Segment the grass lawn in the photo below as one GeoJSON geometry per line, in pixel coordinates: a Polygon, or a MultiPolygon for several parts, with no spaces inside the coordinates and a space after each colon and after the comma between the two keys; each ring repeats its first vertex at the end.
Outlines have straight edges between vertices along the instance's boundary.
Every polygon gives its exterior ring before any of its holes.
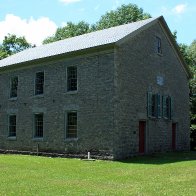
{"type": "Polygon", "coordinates": [[[167,195],[171,196],[178,195],[188,195],[192,196],[196,195],[196,152],[192,152],[188,153],[170,153],[166,154],[140,157],[136,157],[122,162],[102,161],[87,161],[76,159],[54,158],[19,155],[0,155],[0,195],[50,195],[54,196],[61,195],[141,195],[167,195]]]}

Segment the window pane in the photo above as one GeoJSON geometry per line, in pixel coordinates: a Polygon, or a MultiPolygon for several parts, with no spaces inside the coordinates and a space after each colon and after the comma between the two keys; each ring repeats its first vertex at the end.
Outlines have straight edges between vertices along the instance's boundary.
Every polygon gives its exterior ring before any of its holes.
{"type": "Polygon", "coordinates": [[[72,91],[77,90],[77,67],[68,67],[67,70],[67,89],[68,91],[72,91]]]}
{"type": "Polygon", "coordinates": [[[75,112],[71,112],[67,113],[67,138],[77,138],[77,113],[75,112]]]}
{"type": "Polygon", "coordinates": [[[35,137],[43,137],[43,114],[35,114],[35,118],[34,116],[35,120],[35,137]]]}
{"type": "Polygon", "coordinates": [[[155,117],[156,117],[156,96],[154,93],[152,96],[152,116],[155,117]]]}
{"type": "Polygon", "coordinates": [[[9,118],[9,136],[11,137],[16,136],[16,115],[10,115],[9,118]]]}
{"type": "Polygon", "coordinates": [[[18,83],[18,77],[15,77],[11,79],[11,83],[10,94],[10,98],[17,97],[17,93],[18,83]]]}
{"type": "Polygon", "coordinates": [[[163,96],[163,117],[166,118],[170,119],[171,117],[171,97],[169,96],[163,96]]]}
{"type": "Polygon", "coordinates": [[[161,97],[158,93],[157,95],[157,117],[160,118],[161,116],[161,97]]]}
{"type": "Polygon", "coordinates": [[[35,88],[35,95],[43,94],[44,90],[44,72],[39,72],[37,73],[36,73],[35,88]]]}
{"type": "Polygon", "coordinates": [[[161,55],[162,51],[161,40],[158,36],[157,39],[157,53],[160,53],[161,55]]]}

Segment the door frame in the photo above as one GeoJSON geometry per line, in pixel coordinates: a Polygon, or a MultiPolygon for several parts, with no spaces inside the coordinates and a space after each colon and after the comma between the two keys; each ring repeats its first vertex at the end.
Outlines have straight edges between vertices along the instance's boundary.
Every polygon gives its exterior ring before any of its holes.
{"type": "Polygon", "coordinates": [[[171,135],[172,133],[171,141],[172,139],[171,145],[173,146],[171,146],[173,151],[177,150],[176,149],[176,137],[177,127],[177,123],[176,122],[172,122],[172,131],[171,135]]]}
{"type": "Polygon", "coordinates": [[[146,132],[147,128],[146,130],[146,124],[147,126],[146,120],[139,120],[139,128],[138,126],[139,132],[138,147],[138,153],[141,154],[145,154],[146,152],[146,134],[147,136],[146,132]],[[141,127],[143,130],[144,128],[143,133],[141,132],[141,131],[141,127]],[[141,134],[142,133],[143,136],[142,137],[142,141],[141,140],[141,134]],[[142,143],[141,145],[141,141],[142,143]]]}

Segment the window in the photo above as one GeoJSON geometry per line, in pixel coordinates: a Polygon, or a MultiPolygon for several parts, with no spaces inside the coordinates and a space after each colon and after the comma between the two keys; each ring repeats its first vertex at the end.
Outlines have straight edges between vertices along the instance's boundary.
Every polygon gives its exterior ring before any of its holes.
{"type": "Polygon", "coordinates": [[[39,95],[44,93],[44,72],[38,72],[37,74],[36,72],[35,87],[35,95],[39,95]]]}
{"type": "Polygon", "coordinates": [[[43,115],[41,112],[40,114],[36,114],[34,115],[35,131],[34,137],[38,138],[42,138],[43,136],[43,115]]]}
{"type": "Polygon", "coordinates": [[[148,117],[155,117],[160,118],[161,116],[161,99],[160,94],[153,94],[150,92],[148,92],[148,105],[147,109],[148,113],[148,117]]]}
{"type": "Polygon", "coordinates": [[[162,54],[162,52],[161,39],[158,37],[156,37],[157,41],[157,52],[158,54],[162,54]]]}
{"type": "Polygon", "coordinates": [[[18,77],[14,77],[12,78],[11,79],[10,94],[10,98],[14,98],[17,97],[17,93],[18,83],[18,77]]]}
{"type": "Polygon", "coordinates": [[[163,113],[163,117],[167,119],[171,119],[172,115],[172,100],[170,96],[164,96],[162,97],[162,101],[163,105],[162,103],[163,110],[162,108],[163,113]]]}
{"type": "Polygon", "coordinates": [[[67,124],[66,137],[69,138],[77,138],[77,112],[68,112],[67,115],[67,124]]]}
{"type": "Polygon", "coordinates": [[[77,67],[73,66],[69,67],[67,69],[67,91],[76,91],[77,89],[77,67]]]}
{"type": "Polygon", "coordinates": [[[160,94],[154,94],[150,92],[148,92],[148,96],[147,109],[148,117],[153,117],[160,118],[162,117],[166,119],[171,119],[173,115],[172,104],[172,98],[169,96],[162,96],[162,101],[160,94]],[[161,111],[161,105],[162,107],[162,114],[161,111]]]}
{"type": "Polygon", "coordinates": [[[157,99],[157,117],[160,118],[161,118],[161,98],[160,94],[158,94],[156,95],[157,99]]]}
{"type": "Polygon", "coordinates": [[[16,137],[16,115],[9,115],[9,137],[16,137]]]}

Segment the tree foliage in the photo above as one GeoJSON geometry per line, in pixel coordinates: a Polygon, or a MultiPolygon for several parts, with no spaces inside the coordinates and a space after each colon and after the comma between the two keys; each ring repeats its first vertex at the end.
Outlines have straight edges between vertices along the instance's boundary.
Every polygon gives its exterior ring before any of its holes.
{"type": "Polygon", "coordinates": [[[61,28],[60,26],[56,31],[55,35],[50,37],[49,37],[43,41],[43,44],[45,44],[56,41],[71,37],[77,36],[80,35],[90,32],[90,25],[87,23],[83,21],[80,22],[76,24],[72,23],[73,22],[68,22],[66,26],[61,28]]]}
{"type": "Polygon", "coordinates": [[[21,51],[28,48],[32,47],[32,45],[27,42],[25,38],[26,37],[17,37],[17,36],[12,34],[8,34],[4,39],[2,45],[0,45],[0,59],[6,58],[7,57],[11,55],[21,51]]]}
{"type": "Polygon", "coordinates": [[[190,68],[193,74],[193,78],[190,81],[190,92],[191,110],[191,149],[195,149],[196,151],[196,40],[194,40],[188,48],[187,50],[187,54],[189,58],[190,62],[190,68]]]}
{"type": "Polygon", "coordinates": [[[80,23],[75,24],[71,22],[68,22],[66,26],[61,28],[58,28],[54,36],[49,37],[43,41],[43,44],[45,44],[56,41],[75,36],[98,30],[105,29],[111,27],[129,23],[149,18],[151,17],[149,13],[144,13],[142,8],[138,8],[138,6],[134,4],[129,4],[127,5],[123,5],[115,10],[113,11],[107,12],[105,15],[101,16],[100,20],[95,24],[91,25],[83,21],[79,22],[80,23]]]}
{"type": "MultiPolygon", "coordinates": [[[[196,40],[194,40],[189,47],[188,45],[179,43],[178,45],[181,53],[186,63],[189,67],[192,73],[193,77],[189,80],[190,94],[190,111],[191,125],[190,129],[191,133],[190,135],[191,143],[190,142],[191,148],[192,150],[196,150],[196,40]]],[[[177,31],[174,31],[173,34],[174,39],[177,40],[177,31]]]]}
{"type": "Polygon", "coordinates": [[[127,5],[122,5],[122,6],[117,8],[116,10],[108,12],[104,15],[100,17],[102,18],[95,24],[96,30],[99,30],[108,28],[120,25],[138,21],[141,20],[146,19],[151,17],[150,14],[146,13],[143,12],[143,9],[138,7],[137,5],[131,3],[127,5]]]}

